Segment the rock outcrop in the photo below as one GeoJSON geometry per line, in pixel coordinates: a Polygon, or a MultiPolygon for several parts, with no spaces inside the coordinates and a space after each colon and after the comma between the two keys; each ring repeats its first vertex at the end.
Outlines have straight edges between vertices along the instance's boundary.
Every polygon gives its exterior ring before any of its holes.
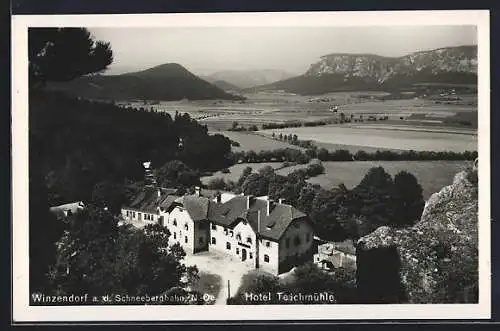
{"type": "Polygon", "coordinates": [[[437,303],[470,303],[477,302],[478,276],[478,200],[477,171],[474,169],[456,174],[453,184],[432,195],[426,204],[420,221],[410,228],[400,229],[381,227],[372,233],[360,239],[357,244],[357,254],[358,272],[357,279],[360,298],[363,302],[437,303]]]}
{"type": "Polygon", "coordinates": [[[305,74],[305,76],[331,74],[342,74],[346,77],[360,77],[375,80],[381,83],[396,75],[413,75],[425,71],[436,74],[447,72],[477,73],[477,46],[461,46],[444,48],[428,51],[415,52],[401,57],[385,57],[369,54],[331,54],[322,56],[320,60],[312,65],[305,74]]]}

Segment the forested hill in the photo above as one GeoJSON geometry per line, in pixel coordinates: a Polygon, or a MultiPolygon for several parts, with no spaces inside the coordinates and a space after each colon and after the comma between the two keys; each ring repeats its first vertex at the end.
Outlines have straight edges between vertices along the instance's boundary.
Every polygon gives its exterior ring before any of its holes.
{"type": "Polygon", "coordinates": [[[51,203],[89,199],[94,186],[102,181],[121,183],[126,178],[134,180],[142,179],[143,174],[142,161],[150,160],[158,168],[168,161],[178,158],[194,169],[203,170],[227,166],[230,149],[230,140],[220,135],[208,135],[206,127],[200,125],[186,114],[172,117],[167,114],[125,109],[109,104],[80,100],[57,93],[40,91],[30,94],[30,177],[37,175],[43,176],[52,196],[51,203]],[[178,146],[182,137],[182,149],[178,146]]]}
{"type": "Polygon", "coordinates": [[[157,100],[168,101],[186,99],[193,100],[216,99],[239,100],[241,97],[233,95],[214,85],[198,77],[179,64],[173,63],[168,63],[148,69],[142,71],[117,75],[105,75],[83,76],[69,82],[57,83],[52,83],[48,86],[54,90],[64,91],[72,95],[92,99],[125,100],[137,99],[146,100],[157,100]]]}

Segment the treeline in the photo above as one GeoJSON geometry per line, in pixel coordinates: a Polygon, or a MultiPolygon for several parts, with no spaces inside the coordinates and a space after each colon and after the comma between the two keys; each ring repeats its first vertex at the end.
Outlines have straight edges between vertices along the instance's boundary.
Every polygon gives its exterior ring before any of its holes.
{"type": "Polygon", "coordinates": [[[254,173],[251,167],[246,167],[237,182],[225,182],[219,180],[217,189],[225,189],[248,195],[261,196],[266,195],[275,200],[282,199],[307,214],[311,219],[315,232],[321,238],[334,241],[342,241],[346,239],[356,239],[369,233],[383,225],[398,227],[411,225],[420,218],[424,204],[422,189],[415,176],[402,170],[392,178],[382,167],[371,168],[357,186],[350,190],[343,185],[330,189],[325,189],[307,182],[308,175],[321,171],[321,167],[311,167],[308,171],[294,171],[286,176],[278,175],[272,167],[267,166],[254,173]]]}
{"type": "Polygon", "coordinates": [[[142,161],[152,161],[154,166],[159,167],[171,160],[177,159],[196,170],[211,170],[226,167],[231,164],[230,153],[231,144],[229,139],[221,135],[208,135],[206,127],[200,125],[187,114],[176,114],[173,119],[168,113],[143,112],[132,109],[123,109],[108,103],[101,103],[67,97],[60,94],[41,91],[33,91],[30,97],[30,169],[38,168],[48,187],[51,205],[78,200],[89,200],[94,185],[102,181],[122,182],[126,179],[135,180],[142,179],[144,172],[142,161]]]}
{"type": "Polygon", "coordinates": [[[112,63],[113,56],[110,43],[95,40],[86,28],[34,28],[28,30],[29,66],[29,202],[30,216],[29,221],[30,293],[71,294],[86,293],[99,296],[113,293],[127,293],[131,295],[160,294],[173,290],[182,292],[187,282],[197,277],[197,270],[181,264],[184,253],[180,247],[168,246],[168,232],[161,227],[147,227],[141,232],[119,224],[115,216],[124,202],[140,190],[144,173],[142,162],[151,161],[155,167],[160,185],[188,186],[199,183],[199,171],[225,168],[232,162],[230,156],[231,147],[229,139],[221,135],[209,135],[206,128],[186,114],[176,113],[173,118],[166,113],[146,112],[129,108],[124,109],[111,103],[96,102],[68,96],[49,90],[50,83],[66,84],[79,77],[100,72],[112,63]],[[49,206],[83,200],[87,208],[64,222],[50,213],[49,206]]]}
{"type": "MultiPolygon", "coordinates": [[[[454,152],[450,151],[395,151],[387,150],[383,151],[379,150],[375,152],[368,152],[361,150],[353,153],[348,150],[342,149],[330,151],[324,148],[318,148],[314,146],[304,151],[297,149],[290,148],[278,149],[256,152],[252,150],[248,151],[232,152],[233,163],[239,163],[284,162],[285,161],[306,164],[312,159],[316,158],[322,161],[419,161],[458,160],[475,160],[478,156],[477,151],[454,152]]],[[[302,144],[309,146],[305,143],[302,144]]],[[[295,141],[300,142],[300,140],[295,141]]]]}

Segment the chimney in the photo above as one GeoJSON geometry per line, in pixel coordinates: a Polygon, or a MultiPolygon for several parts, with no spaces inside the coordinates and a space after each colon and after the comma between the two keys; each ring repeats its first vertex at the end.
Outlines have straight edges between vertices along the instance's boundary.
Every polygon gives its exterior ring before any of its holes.
{"type": "Polygon", "coordinates": [[[251,208],[250,207],[250,196],[245,197],[247,198],[246,210],[247,209],[251,208]]]}
{"type": "Polygon", "coordinates": [[[158,197],[159,200],[161,197],[161,190],[159,187],[157,191],[158,197]]]}
{"type": "Polygon", "coordinates": [[[278,203],[280,204],[284,204],[285,200],[286,199],[280,198],[279,197],[278,203]]]}
{"type": "Polygon", "coordinates": [[[195,188],[195,194],[196,196],[200,196],[200,188],[201,187],[197,186],[195,188]]]}
{"type": "Polygon", "coordinates": [[[216,199],[217,203],[221,203],[221,194],[219,191],[216,196],[216,199]]]}
{"type": "Polygon", "coordinates": [[[260,234],[261,224],[261,212],[259,209],[257,212],[257,233],[260,234]]]}
{"type": "Polygon", "coordinates": [[[271,202],[268,198],[267,202],[266,215],[269,216],[270,212],[270,206],[271,202]]]}

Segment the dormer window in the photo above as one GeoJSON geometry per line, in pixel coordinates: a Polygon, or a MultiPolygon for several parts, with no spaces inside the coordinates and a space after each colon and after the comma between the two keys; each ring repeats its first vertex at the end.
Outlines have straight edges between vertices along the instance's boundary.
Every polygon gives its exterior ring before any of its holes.
{"type": "Polygon", "coordinates": [[[266,247],[270,247],[270,241],[266,241],[266,247]]]}

